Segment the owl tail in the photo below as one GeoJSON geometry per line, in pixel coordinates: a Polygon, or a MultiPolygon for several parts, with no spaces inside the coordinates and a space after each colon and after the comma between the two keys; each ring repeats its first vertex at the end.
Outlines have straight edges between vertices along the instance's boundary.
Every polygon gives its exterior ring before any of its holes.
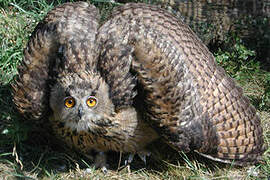
{"type": "MultiPolygon", "coordinates": [[[[98,22],[99,17],[97,9],[93,6],[85,2],[77,2],[75,3],[65,3],[55,8],[48,13],[43,21],[38,24],[31,36],[27,46],[24,51],[24,57],[22,62],[18,69],[18,75],[12,85],[13,91],[13,101],[20,113],[27,118],[34,119],[39,119],[46,115],[49,110],[49,94],[50,86],[57,77],[61,68],[65,68],[70,64],[79,64],[83,62],[71,62],[73,60],[65,59],[63,51],[67,49],[65,46],[75,44],[73,45],[82,44],[85,46],[91,46],[91,44],[95,39],[95,33],[87,33],[90,32],[96,32],[98,26],[98,22]]],[[[87,51],[83,53],[87,55],[87,51]]],[[[81,58],[73,58],[77,60],[81,58]]]]}
{"type": "Polygon", "coordinates": [[[255,108],[250,103],[247,97],[244,96],[241,88],[236,86],[233,81],[227,81],[228,77],[225,77],[218,86],[222,91],[217,99],[212,95],[208,97],[213,101],[207,104],[205,110],[209,120],[204,123],[205,134],[204,145],[197,152],[206,157],[214,160],[229,163],[233,162],[238,165],[253,164],[258,162],[262,159],[262,155],[266,149],[266,145],[264,144],[263,131],[259,117],[256,113],[255,108]]]}

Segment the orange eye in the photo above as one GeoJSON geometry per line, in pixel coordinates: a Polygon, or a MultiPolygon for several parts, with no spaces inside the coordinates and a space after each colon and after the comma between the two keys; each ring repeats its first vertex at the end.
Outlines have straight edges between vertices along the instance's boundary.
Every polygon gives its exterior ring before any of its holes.
{"type": "Polygon", "coordinates": [[[69,97],[65,99],[64,103],[67,108],[71,108],[74,107],[75,103],[75,99],[73,97],[69,97]]]}
{"type": "Polygon", "coordinates": [[[96,98],[92,97],[89,97],[86,102],[89,107],[94,107],[97,103],[97,102],[96,98]]]}

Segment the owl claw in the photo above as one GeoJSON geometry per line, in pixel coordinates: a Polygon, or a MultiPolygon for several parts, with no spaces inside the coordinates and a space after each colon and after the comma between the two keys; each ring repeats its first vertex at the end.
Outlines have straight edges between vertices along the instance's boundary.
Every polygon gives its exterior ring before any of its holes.
{"type": "MultiPolygon", "coordinates": [[[[137,153],[140,158],[144,163],[146,166],[146,157],[151,155],[151,153],[149,152],[140,152],[142,153],[137,153]]],[[[128,158],[129,159],[125,160],[124,165],[126,166],[132,162],[134,158],[134,154],[129,154],[128,158]]]]}
{"type": "Polygon", "coordinates": [[[101,169],[104,174],[107,174],[108,172],[106,165],[105,167],[104,165],[101,169]]]}
{"type": "MultiPolygon", "coordinates": [[[[124,166],[118,168],[118,171],[120,171],[124,168],[127,168],[129,173],[130,173],[130,165],[132,162],[134,158],[134,155],[136,154],[131,153],[127,156],[129,157],[124,161],[124,166]]],[[[137,153],[140,158],[144,163],[146,166],[146,156],[150,156],[151,154],[152,153],[145,151],[147,152],[143,152],[137,153]]]]}
{"type": "Polygon", "coordinates": [[[126,167],[128,165],[133,161],[134,157],[134,154],[129,154],[127,161],[126,159],[124,163],[126,167]]]}
{"type": "Polygon", "coordinates": [[[106,154],[103,152],[98,152],[98,153],[95,158],[94,166],[97,168],[101,168],[102,171],[105,175],[108,171],[107,168],[108,164],[106,162],[106,154]]]}
{"type": "Polygon", "coordinates": [[[146,166],[146,155],[144,154],[138,154],[138,155],[140,158],[144,163],[146,166]]]}
{"type": "Polygon", "coordinates": [[[140,158],[144,163],[146,166],[146,156],[150,157],[149,156],[152,154],[149,152],[145,152],[147,153],[138,153],[138,155],[140,158]]]}

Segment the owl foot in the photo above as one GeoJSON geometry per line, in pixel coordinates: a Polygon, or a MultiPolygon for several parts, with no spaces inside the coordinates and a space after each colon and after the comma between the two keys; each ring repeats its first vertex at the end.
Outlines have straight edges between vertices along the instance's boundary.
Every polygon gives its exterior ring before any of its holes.
{"type": "Polygon", "coordinates": [[[121,169],[127,168],[128,173],[130,174],[131,170],[130,169],[130,165],[134,158],[134,154],[129,154],[128,159],[127,158],[124,162],[124,165],[121,169]]]}
{"type": "Polygon", "coordinates": [[[146,155],[148,158],[151,154],[151,152],[146,152],[142,153],[138,153],[138,155],[140,158],[144,163],[146,166],[146,155]]]}
{"type": "Polygon", "coordinates": [[[107,158],[107,157],[105,153],[103,152],[98,152],[98,154],[96,155],[94,164],[95,168],[101,168],[102,171],[105,175],[108,171],[107,169],[108,165],[107,162],[106,164],[107,158]]]}
{"type": "Polygon", "coordinates": [[[131,162],[132,162],[134,158],[134,154],[129,154],[128,159],[127,158],[124,162],[124,166],[129,166],[127,165],[131,164],[131,162]]]}
{"type": "MultiPolygon", "coordinates": [[[[131,153],[127,156],[129,157],[124,161],[124,165],[122,167],[118,167],[118,171],[120,171],[125,168],[127,168],[128,173],[132,172],[130,170],[130,165],[132,162],[134,158],[134,155],[136,154],[131,153]]],[[[147,151],[144,151],[137,153],[140,158],[144,163],[146,166],[146,156],[150,156],[151,154],[151,153],[147,151]]]]}
{"type": "Polygon", "coordinates": [[[133,160],[134,156],[134,154],[130,153],[132,154],[129,154],[128,158],[124,161],[124,165],[120,167],[118,167],[118,171],[120,171],[126,168],[127,168],[128,173],[132,172],[130,170],[130,165],[133,160]]]}
{"type": "MultiPolygon", "coordinates": [[[[144,152],[145,151],[137,153],[140,158],[144,163],[146,166],[146,158],[148,155],[148,158],[151,154],[151,152],[146,151],[144,152]]],[[[132,160],[133,162],[134,156],[136,154],[129,154],[127,161],[126,159],[124,163],[126,167],[128,164],[131,164],[132,160]]]]}

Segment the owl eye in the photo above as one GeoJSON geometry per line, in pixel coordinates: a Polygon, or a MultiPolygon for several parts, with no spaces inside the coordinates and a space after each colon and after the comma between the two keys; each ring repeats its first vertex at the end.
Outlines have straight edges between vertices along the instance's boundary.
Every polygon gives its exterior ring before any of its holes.
{"type": "Polygon", "coordinates": [[[86,102],[89,107],[92,107],[96,106],[97,102],[97,99],[94,97],[89,97],[86,102]]]}
{"type": "Polygon", "coordinates": [[[75,99],[72,97],[67,97],[64,102],[65,106],[65,107],[70,108],[74,107],[75,103],[75,99]]]}

